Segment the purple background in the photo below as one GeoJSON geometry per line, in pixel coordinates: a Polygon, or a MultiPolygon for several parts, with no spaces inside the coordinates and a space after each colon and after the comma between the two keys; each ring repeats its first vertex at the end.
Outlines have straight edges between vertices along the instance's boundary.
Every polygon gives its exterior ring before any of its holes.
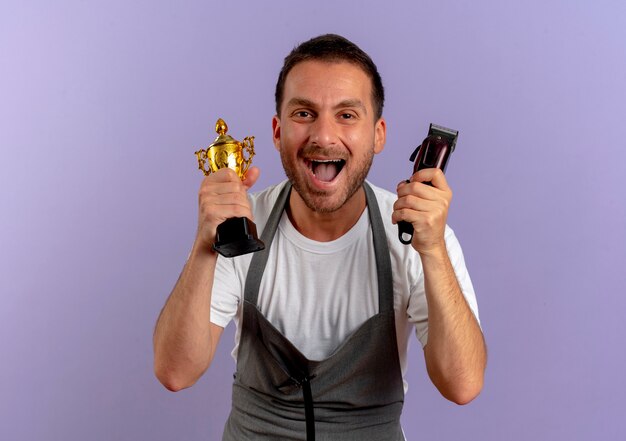
{"type": "Polygon", "coordinates": [[[339,32],[361,45],[377,62],[387,90],[388,148],[377,157],[369,179],[390,190],[411,171],[408,156],[433,122],[461,130],[458,144],[447,173],[455,194],[449,221],[461,240],[475,285],[490,356],[484,391],[470,406],[458,407],[441,398],[426,377],[421,349],[412,344],[410,384],[403,421],[409,439],[554,440],[617,440],[626,437],[623,398],[626,388],[625,322],[626,240],[624,120],[626,116],[626,5],[620,1],[468,1],[338,2],[331,1],[297,2],[13,1],[2,1],[0,11],[0,440],[218,440],[229,408],[233,329],[227,330],[213,366],[194,388],[175,394],[166,391],[153,376],[151,337],[155,320],[184,263],[195,233],[197,189],[201,180],[192,152],[212,142],[215,118],[225,117],[235,138],[255,135],[261,177],[257,190],[284,177],[272,140],[273,86],[284,55],[297,43],[324,32],[339,32]]]}

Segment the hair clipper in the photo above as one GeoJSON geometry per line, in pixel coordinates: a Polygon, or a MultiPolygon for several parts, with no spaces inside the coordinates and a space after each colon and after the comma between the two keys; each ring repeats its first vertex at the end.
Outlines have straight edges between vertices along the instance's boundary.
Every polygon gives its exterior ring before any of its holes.
{"type": "MultiPolygon", "coordinates": [[[[424,140],[421,145],[417,147],[410,157],[410,161],[414,162],[414,166],[413,173],[426,168],[440,168],[444,173],[451,153],[454,151],[458,135],[458,131],[439,126],[431,123],[429,128],[428,135],[424,140]]],[[[399,240],[406,245],[411,243],[414,231],[413,227],[410,222],[400,221],[398,227],[399,240]]],[[[431,185],[429,181],[424,184],[431,185]]]]}

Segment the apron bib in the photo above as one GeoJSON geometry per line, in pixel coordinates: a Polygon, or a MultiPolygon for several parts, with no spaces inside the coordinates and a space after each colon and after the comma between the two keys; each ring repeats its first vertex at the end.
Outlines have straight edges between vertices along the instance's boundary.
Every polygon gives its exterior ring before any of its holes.
{"type": "Polygon", "coordinates": [[[370,186],[364,183],[375,251],[379,292],[379,312],[367,320],[329,357],[320,361],[309,360],[278,330],[263,315],[257,307],[258,291],[278,223],[289,198],[291,186],[288,182],[281,192],[273,208],[261,238],[267,248],[253,255],[245,283],[242,326],[237,361],[237,371],[234,377],[231,414],[226,422],[223,441],[263,440],[404,441],[400,423],[404,394],[396,340],[391,263],[384,228],[376,199],[370,186]]]}

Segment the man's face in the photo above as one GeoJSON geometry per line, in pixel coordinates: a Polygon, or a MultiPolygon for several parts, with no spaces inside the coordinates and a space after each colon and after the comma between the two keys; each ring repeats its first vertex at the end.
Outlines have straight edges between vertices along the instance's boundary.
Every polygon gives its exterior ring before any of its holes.
{"type": "Polygon", "coordinates": [[[307,61],[297,64],[286,77],[280,115],[273,118],[273,137],[275,146],[279,150],[284,169],[293,186],[310,210],[322,213],[334,212],[343,206],[361,186],[370,168],[374,154],[382,151],[385,141],[385,122],[382,118],[375,120],[372,98],[372,88],[371,81],[364,71],[356,65],[346,62],[307,61]]]}

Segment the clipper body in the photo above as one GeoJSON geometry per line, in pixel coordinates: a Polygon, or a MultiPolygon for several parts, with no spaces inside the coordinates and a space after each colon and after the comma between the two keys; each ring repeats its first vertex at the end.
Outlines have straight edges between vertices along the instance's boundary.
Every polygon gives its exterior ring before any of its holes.
{"type": "MultiPolygon", "coordinates": [[[[428,135],[420,146],[417,147],[410,157],[410,161],[414,162],[414,166],[413,173],[426,168],[440,168],[444,173],[450,156],[455,148],[458,135],[458,131],[439,126],[431,123],[429,128],[428,135]]],[[[411,243],[414,231],[413,227],[409,222],[403,221],[399,221],[398,226],[399,240],[406,245],[411,243]]],[[[431,185],[429,181],[425,184],[431,185]]]]}

